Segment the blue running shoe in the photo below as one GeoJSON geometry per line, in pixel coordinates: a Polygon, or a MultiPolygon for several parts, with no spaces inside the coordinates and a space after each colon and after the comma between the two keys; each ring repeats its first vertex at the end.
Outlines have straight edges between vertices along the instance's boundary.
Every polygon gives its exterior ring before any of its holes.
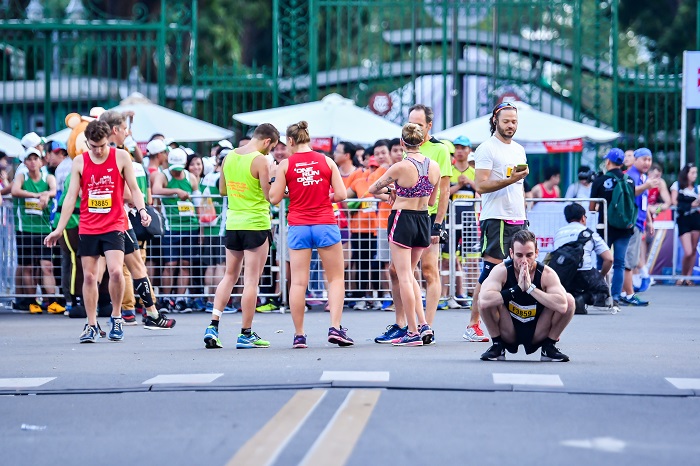
{"type": "Polygon", "coordinates": [[[213,302],[207,302],[205,306],[205,307],[204,311],[208,313],[212,313],[213,311],[213,302]]]}
{"type": "Polygon", "coordinates": [[[423,341],[419,333],[406,333],[402,338],[394,340],[391,345],[398,346],[423,346],[423,341]]]}
{"type": "Polygon", "coordinates": [[[80,343],[95,343],[100,333],[97,326],[90,326],[89,324],[85,324],[84,329],[79,339],[80,343]]]}
{"type": "Polygon", "coordinates": [[[236,348],[240,349],[253,348],[266,348],[270,346],[270,342],[262,339],[254,332],[249,335],[239,334],[236,346],[236,348]]]}
{"type": "Polygon", "coordinates": [[[450,307],[447,300],[445,299],[440,299],[438,303],[437,308],[439,310],[446,310],[450,309],[450,307]]]}
{"type": "Polygon", "coordinates": [[[375,343],[384,344],[391,343],[393,339],[401,338],[407,333],[408,329],[407,327],[400,327],[396,324],[393,324],[386,327],[386,331],[374,339],[375,343]]]}
{"type": "Polygon", "coordinates": [[[649,277],[644,277],[646,278],[641,278],[641,282],[639,287],[634,287],[635,294],[636,293],[640,293],[644,292],[648,290],[651,284],[651,278],[649,277]]]}
{"type": "Polygon", "coordinates": [[[295,335],[293,341],[293,348],[298,348],[302,349],[307,348],[307,342],[306,335],[295,335]]]}
{"type": "Polygon", "coordinates": [[[640,307],[648,306],[650,302],[640,299],[636,294],[631,296],[620,297],[620,302],[622,305],[640,307]]]}
{"type": "Polygon", "coordinates": [[[219,338],[218,332],[218,328],[212,325],[211,325],[206,328],[205,332],[204,341],[206,349],[223,348],[223,347],[219,338]]]}
{"type": "Polygon", "coordinates": [[[123,326],[124,322],[123,318],[119,317],[118,318],[110,317],[109,321],[110,323],[111,329],[109,333],[109,340],[114,341],[119,341],[123,340],[124,335],[123,330],[123,326]]]}
{"type": "Polygon", "coordinates": [[[201,298],[195,298],[192,302],[191,306],[194,312],[203,312],[205,309],[206,305],[205,301],[201,298]]]}

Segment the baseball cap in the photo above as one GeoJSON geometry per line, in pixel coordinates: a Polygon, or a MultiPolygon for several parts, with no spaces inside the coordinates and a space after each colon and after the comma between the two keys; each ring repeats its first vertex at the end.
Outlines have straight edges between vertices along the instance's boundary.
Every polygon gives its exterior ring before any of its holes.
{"type": "Polygon", "coordinates": [[[219,153],[218,158],[218,163],[221,164],[228,153],[231,152],[232,149],[224,149],[219,153]]]}
{"type": "Polygon", "coordinates": [[[370,156],[367,163],[368,167],[374,166],[375,167],[379,167],[379,165],[377,161],[376,160],[375,156],[370,156]]]}
{"type": "Polygon", "coordinates": [[[23,136],[20,142],[25,149],[39,145],[43,143],[42,138],[35,132],[30,132],[23,136]]]}
{"type": "Polygon", "coordinates": [[[467,162],[475,162],[475,151],[471,151],[468,156],[467,158],[467,162]]]}
{"type": "Polygon", "coordinates": [[[167,151],[167,147],[164,141],[160,139],[154,139],[148,143],[146,147],[148,154],[152,155],[167,151]]]}
{"type": "Polygon", "coordinates": [[[233,149],[233,145],[232,144],[229,140],[224,139],[219,141],[218,141],[216,145],[221,147],[229,149],[233,149]]]}
{"type": "Polygon", "coordinates": [[[170,170],[184,170],[187,160],[187,154],[183,149],[179,148],[175,148],[170,151],[168,155],[168,162],[170,170]]]}
{"type": "Polygon", "coordinates": [[[188,147],[183,147],[184,150],[188,157],[189,156],[195,154],[195,151],[192,149],[188,147]]]}
{"type": "Polygon", "coordinates": [[[164,142],[164,144],[168,146],[174,143],[176,143],[175,142],[174,138],[168,138],[166,137],[163,142],[164,142]]]}
{"type": "Polygon", "coordinates": [[[25,150],[25,151],[23,155],[22,161],[26,160],[27,157],[31,155],[36,155],[40,158],[43,158],[43,153],[36,148],[34,147],[30,147],[25,150]]]}
{"type": "Polygon", "coordinates": [[[652,157],[652,153],[650,149],[649,149],[645,147],[638,149],[634,151],[634,156],[635,158],[646,157],[652,157]]]}
{"type": "Polygon", "coordinates": [[[470,139],[465,136],[458,136],[453,142],[454,145],[460,145],[466,147],[471,147],[471,143],[470,139]]]}
{"type": "Polygon", "coordinates": [[[609,160],[613,163],[617,165],[622,165],[624,160],[624,153],[622,149],[616,148],[612,148],[605,157],[605,159],[609,160]]]}
{"type": "Polygon", "coordinates": [[[65,143],[61,141],[57,141],[53,140],[54,141],[49,141],[49,151],[51,152],[55,152],[59,150],[66,150],[67,152],[67,147],[65,143]]]}
{"type": "Polygon", "coordinates": [[[455,150],[455,148],[452,142],[446,139],[441,140],[439,141],[447,147],[450,154],[454,154],[455,150]]]}

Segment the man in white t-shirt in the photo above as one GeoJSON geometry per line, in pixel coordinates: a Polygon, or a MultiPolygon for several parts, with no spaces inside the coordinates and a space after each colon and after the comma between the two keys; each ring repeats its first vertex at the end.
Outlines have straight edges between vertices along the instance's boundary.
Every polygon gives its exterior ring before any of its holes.
{"type": "MultiPolygon", "coordinates": [[[[472,342],[487,342],[488,338],[483,333],[479,325],[478,298],[482,282],[488,277],[491,270],[508,256],[512,236],[518,231],[526,228],[524,181],[529,172],[524,148],[512,139],[518,129],[518,110],[511,102],[505,102],[496,106],[493,110],[490,121],[492,137],[480,145],[474,154],[476,191],[481,195],[482,203],[480,218],[481,237],[480,242],[484,268],[474,292],[470,322],[463,336],[465,340],[472,342]]],[[[498,332],[498,328],[489,329],[491,336],[498,332]]]]}

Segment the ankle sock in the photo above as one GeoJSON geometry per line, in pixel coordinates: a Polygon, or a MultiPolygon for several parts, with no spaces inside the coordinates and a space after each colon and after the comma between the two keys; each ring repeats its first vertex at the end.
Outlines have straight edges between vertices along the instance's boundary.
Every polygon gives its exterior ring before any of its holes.
{"type": "Polygon", "coordinates": [[[242,334],[249,337],[250,336],[252,335],[252,329],[250,328],[241,328],[241,334],[242,334]]]}
{"type": "Polygon", "coordinates": [[[219,324],[219,320],[211,320],[210,325],[211,326],[213,326],[218,329],[219,324]]]}

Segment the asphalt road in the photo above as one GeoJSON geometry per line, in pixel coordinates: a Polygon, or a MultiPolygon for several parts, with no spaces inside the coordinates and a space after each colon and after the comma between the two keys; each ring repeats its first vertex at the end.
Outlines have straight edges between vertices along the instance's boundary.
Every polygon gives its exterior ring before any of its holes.
{"type": "Polygon", "coordinates": [[[59,316],[0,313],[0,465],[76,464],[86,462],[109,465],[136,464],[364,465],[403,462],[437,464],[694,464],[700,453],[700,289],[655,286],[644,295],[653,302],[648,308],[625,308],[616,315],[601,313],[575,317],[558,346],[572,358],[570,363],[541,363],[538,355],[508,354],[505,362],[482,362],[478,357],[490,344],[464,342],[461,338],[469,311],[439,311],[435,327],[438,344],[428,347],[402,348],[374,344],[372,339],[392,322],[392,313],[377,311],[346,311],[343,320],[357,346],[341,349],[325,342],[329,314],[314,309],[305,315],[309,349],[291,350],[293,331],[290,314],[256,315],[254,330],[273,345],[266,349],[237,350],[234,343],[240,327],[240,314],[224,315],[220,328],[224,349],[205,350],[201,339],[209,319],[207,314],[172,315],[179,321],[172,331],[153,332],[139,327],[125,327],[125,341],[78,345],[82,322],[59,316]]]}

